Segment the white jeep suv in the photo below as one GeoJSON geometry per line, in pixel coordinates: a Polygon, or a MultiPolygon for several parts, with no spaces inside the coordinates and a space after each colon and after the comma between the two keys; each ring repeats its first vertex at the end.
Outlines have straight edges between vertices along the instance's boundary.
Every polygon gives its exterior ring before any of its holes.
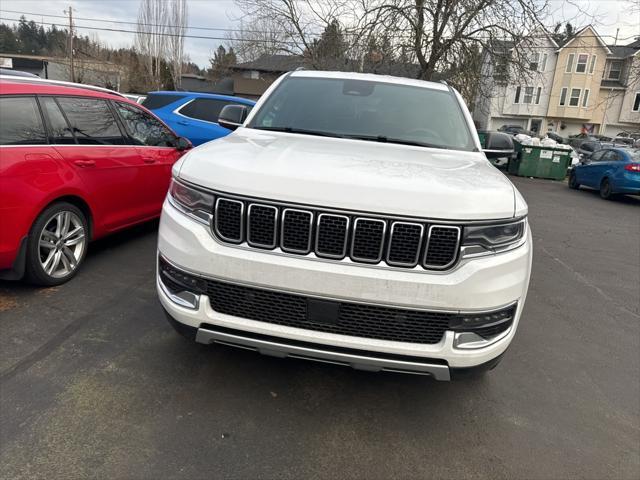
{"type": "Polygon", "coordinates": [[[193,149],[174,165],[172,184],[163,208],[159,232],[157,283],[159,298],[172,324],[180,333],[201,343],[219,343],[252,349],[264,354],[318,360],[363,369],[418,373],[444,380],[494,368],[513,339],[522,311],[530,277],[532,246],[525,201],[508,179],[488,162],[487,156],[508,156],[512,143],[504,134],[489,134],[484,152],[460,94],[445,84],[374,75],[332,72],[296,71],[276,80],[248,116],[246,107],[238,105],[224,107],[219,122],[235,131],[228,136],[193,149]]]}

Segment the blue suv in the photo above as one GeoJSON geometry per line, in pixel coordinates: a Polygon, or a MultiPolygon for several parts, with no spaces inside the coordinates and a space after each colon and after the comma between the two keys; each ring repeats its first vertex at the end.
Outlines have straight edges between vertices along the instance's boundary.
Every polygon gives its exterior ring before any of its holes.
{"type": "Polygon", "coordinates": [[[193,92],[169,91],[158,91],[149,93],[142,104],[163,120],[167,124],[180,136],[188,138],[194,146],[225,136],[231,132],[217,123],[219,114],[223,107],[227,105],[246,105],[250,111],[256,103],[247,99],[231,96],[193,92]]]}

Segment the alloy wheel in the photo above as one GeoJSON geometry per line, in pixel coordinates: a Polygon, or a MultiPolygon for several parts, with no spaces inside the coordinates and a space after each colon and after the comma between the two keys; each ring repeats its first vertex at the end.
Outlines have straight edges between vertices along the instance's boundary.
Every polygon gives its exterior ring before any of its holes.
{"type": "Polygon", "coordinates": [[[46,274],[54,278],[62,278],[67,276],[75,270],[83,254],[86,244],[86,233],[81,219],[73,212],[64,210],[56,213],[47,221],[39,236],[38,250],[41,267],[46,274]]]}

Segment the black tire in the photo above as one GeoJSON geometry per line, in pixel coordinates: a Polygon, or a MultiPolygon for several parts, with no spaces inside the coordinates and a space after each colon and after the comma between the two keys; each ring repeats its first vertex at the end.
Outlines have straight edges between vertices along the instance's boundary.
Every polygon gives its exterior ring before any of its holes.
{"type": "Polygon", "coordinates": [[[610,200],[614,198],[614,196],[609,179],[605,178],[604,178],[601,183],[600,188],[600,194],[601,198],[608,200],[610,200]]]}
{"type": "Polygon", "coordinates": [[[577,178],[576,175],[574,171],[571,171],[569,175],[568,186],[572,189],[579,189],[581,185],[577,182],[577,178]]]}
{"type": "Polygon", "coordinates": [[[25,279],[33,284],[41,286],[55,286],[67,282],[76,275],[86,255],[89,238],[89,232],[87,219],[84,213],[76,206],[67,202],[56,202],[45,209],[36,219],[31,228],[27,245],[27,254],[25,270],[25,279]],[[58,224],[63,223],[66,218],[70,220],[66,222],[67,233],[73,233],[67,229],[73,228],[78,231],[74,237],[65,242],[62,227],[58,239],[54,238],[57,234],[58,224]],[[55,257],[58,252],[56,267],[60,265],[62,269],[48,273],[43,265],[49,258],[50,253],[55,257]],[[49,230],[52,223],[56,225],[56,231],[49,230]],[[41,246],[48,243],[45,249],[41,246]],[[46,237],[46,241],[39,241],[46,237]],[[74,242],[72,246],[66,244],[74,242]]]}

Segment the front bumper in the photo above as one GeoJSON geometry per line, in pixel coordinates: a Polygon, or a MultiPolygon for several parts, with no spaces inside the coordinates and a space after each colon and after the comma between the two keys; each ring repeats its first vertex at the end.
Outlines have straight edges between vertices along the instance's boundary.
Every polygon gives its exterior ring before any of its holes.
{"type": "MultiPolygon", "coordinates": [[[[213,237],[207,227],[192,220],[165,201],[160,227],[158,248],[160,255],[179,268],[199,276],[248,286],[342,301],[352,301],[374,305],[434,311],[461,312],[479,312],[493,310],[518,302],[518,307],[511,328],[490,344],[480,348],[466,349],[454,347],[455,332],[447,330],[438,344],[426,344],[383,340],[321,332],[257,321],[224,314],[214,311],[206,295],[200,295],[197,309],[180,305],[172,300],[158,279],[158,291],[161,302],[168,314],[180,324],[202,330],[197,340],[205,342],[224,340],[220,332],[252,337],[241,341],[249,348],[270,350],[253,337],[291,346],[296,343],[316,345],[318,350],[348,349],[350,356],[362,351],[364,357],[400,356],[413,362],[449,368],[467,368],[485,364],[499,357],[506,349],[514,336],[527,292],[531,263],[531,238],[521,247],[501,254],[462,261],[452,270],[445,273],[372,267],[339,262],[332,262],[253,251],[220,244],[213,237]]],[[[357,362],[338,359],[338,363],[365,365],[357,362]]],[[[285,354],[305,357],[310,355],[297,355],[291,347],[285,354]]],[[[382,369],[408,371],[412,369],[390,367],[382,369]]]]}

